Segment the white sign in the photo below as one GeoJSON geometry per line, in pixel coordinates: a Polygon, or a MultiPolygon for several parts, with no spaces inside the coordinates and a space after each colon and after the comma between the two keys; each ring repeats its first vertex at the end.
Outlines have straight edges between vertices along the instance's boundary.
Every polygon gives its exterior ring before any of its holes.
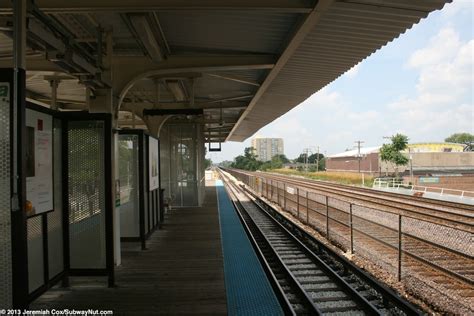
{"type": "Polygon", "coordinates": [[[25,151],[27,160],[26,173],[27,180],[26,187],[26,197],[29,203],[27,201],[27,215],[33,215],[53,210],[53,154],[52,117],[48,115],[28,109],[26,111],[26,122],[27,130],[25,151]]]}
{"type": "Polygon", "coordinates": [[[295,194],[295,189],[291,187],[286,187],[286,191],[290,194],[293,194],[291,195],[295,194]]]}
{"type": "Polygon", "coordinates": [[[159,188],[159,159],[158,144],[158,140],[154,138],[150,137],[149,138],[149,190],[151,191],[159,188]]]}

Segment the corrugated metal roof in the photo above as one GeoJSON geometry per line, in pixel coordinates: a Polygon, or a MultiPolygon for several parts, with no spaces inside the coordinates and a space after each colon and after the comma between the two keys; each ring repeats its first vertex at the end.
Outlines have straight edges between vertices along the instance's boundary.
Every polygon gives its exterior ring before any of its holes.
{"type": "MultiPolygon", "coordinates": [[[[328,155],[327,157],[330,158],[334,158],[353,157],[358,157],[359,153],[358,149],[354,149],[354,150],[347,151],[340,153],[332,155],[328,155]]],[[[365,155],[373,153],[378,153],[381,147],[382,146],[376,146],[374,147],[361,147],[360,150],[360,155],[365,155]]]]}
{"type": "Polygon", "coordinates": [[[259,129],[285,113],[334,80],[365,58],[398,36],[427,15],[431,11],[442,8],[447,1],[411,1],[405,0],[399,1],[364,0],[356,2],[348,1],[340,1],[333,3],[317,24],[309,33],[254,106],[240,122],[227,140],[234,141],[242,141],[254,134],[259,129]]]}
{"type": "Polygon", "coordinates": [[[194,12],[171,11],[157,13],[172,52],[178,52],[183,49],[189,52],[193,49],[197,52],[214,51],[218,50],[223,51],[262,53],[278,53],[284,40],[288,36],[291,29],[299,15],[286,13],[268,13],[245,11],[204,11],[194,12]]]}

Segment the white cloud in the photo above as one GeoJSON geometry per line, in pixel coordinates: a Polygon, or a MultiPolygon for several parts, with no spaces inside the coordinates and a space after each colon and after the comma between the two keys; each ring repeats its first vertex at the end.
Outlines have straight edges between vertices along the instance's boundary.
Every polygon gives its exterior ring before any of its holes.
{"type": "Polygon", "coordinates": [[[416,87],[417,95],[407,98],[402,98],[386,106],[395,122],[406,129],[415,140],[441,140],[453,132],[463,131],[474,132],[473,76],[474,56],[474,40],[461,41],[458,33],[450,27],[439,30],[437,35],[432,38],[427,46],[414,52],[408,62],[409,66],[419,71],[419,77],[416,87]]]}

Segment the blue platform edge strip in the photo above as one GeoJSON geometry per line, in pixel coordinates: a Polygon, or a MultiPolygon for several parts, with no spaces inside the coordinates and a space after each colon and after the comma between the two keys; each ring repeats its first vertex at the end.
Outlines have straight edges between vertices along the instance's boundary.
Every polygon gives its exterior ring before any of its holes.
{"type": "Polygon", "coordinates": [[[283,315],[283,312],[264,271],[250,242],[241,223],[234,207],[225,189],[221,180],[217,180],[216,185],[218,200],[218,205],[224,262],[225,284],[227,295],[227,305],[228,315],[283,315]]]}

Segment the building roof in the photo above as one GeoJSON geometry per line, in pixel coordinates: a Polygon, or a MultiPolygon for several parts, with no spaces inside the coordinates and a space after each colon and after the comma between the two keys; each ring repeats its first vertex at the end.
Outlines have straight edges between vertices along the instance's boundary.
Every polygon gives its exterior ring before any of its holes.
{"type": "MultiPolygon", "coordinates": [[[[333,158],[352,157],[358,157],[358,149],[354,149],[354,150],[347,151],[340,153],[332,155],[329,155],[328,158],[333,158]]],[[[382,146],[376,146],[374,147],[361,147],[360,150],[360,154],[361,156],[373,153],[378,153],[381,147],[382,146]]]]}

